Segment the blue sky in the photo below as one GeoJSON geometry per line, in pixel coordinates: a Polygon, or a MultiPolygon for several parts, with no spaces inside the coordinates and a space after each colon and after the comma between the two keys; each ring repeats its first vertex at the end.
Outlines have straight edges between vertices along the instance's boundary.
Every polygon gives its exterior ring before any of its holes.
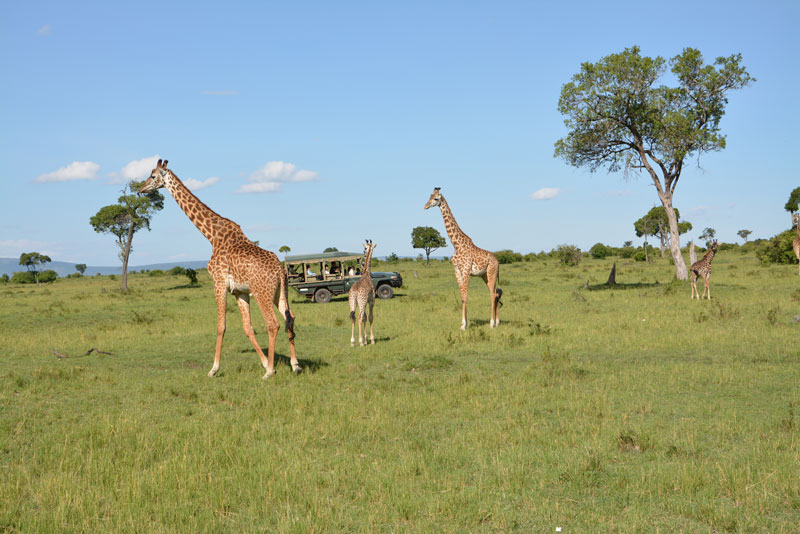
{"type": "MultiPolygon", "coordinates": [[[[566,242],[587,249],[598,241],[618,246],[634,237],[632,222],[659,202],[649,178],[574,169],[553,156],[553,143],[567,133],[556,107],[560,89],[584,63],[638,44],[645,55],[672,57],[688,46],[699,48],[707,60],[738,52],[757,83],[732,94],[722,125],[728,148],[688,164],[676,191],[675,204],[696,229],[688,237],[697,237],[706,225],[715,228],[721,241],[739,241],[736,230],[751,229],[754,237],[769,237],[791,226],[783,205],[800,180],[796,135],[800,2],[695,1],[639,4],[587,2],[14,2],[0,2],[0,59],[4,80],[0,87],[0,257],[18,257],[21,252],[40,251],[57,260],[100,265],[119,264],[112,237],[94,233],[88,220],[101,207],[115,202],[125,180],[146,174],[155,157],[168,158],[172,169],[210,208],[240,224],[248,236],[272,251],[286,244],[296,253],[318,252],[329,246],[357,250],[365,237],[377,242],[376,255],[416,255],[409,237],[414,226],[444,227],[439,210],[422,210],[434,186],[440,186],[462,228],[482,248],[539,252],[566,242]]],[[[208,259],[212,248],[169,197],[164,210],[153,217],[152,230],[136,233],[131,264],[208,259]]],[[[435,254],[452,255],[450,245],[435,254]]]]}

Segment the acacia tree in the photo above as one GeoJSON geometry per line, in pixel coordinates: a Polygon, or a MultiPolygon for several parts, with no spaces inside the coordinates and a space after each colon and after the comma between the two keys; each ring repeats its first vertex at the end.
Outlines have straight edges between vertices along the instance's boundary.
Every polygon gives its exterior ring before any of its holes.
{"type": "Polygon", "coordinates": [[[752,231],[746,229],[742,229],[737,232],[737,235],[743,239],[746,244],[747,242],[748,238],[752,231]]]}
{"type": "Polygon", "coordinates": [[[75,268],[81,275],[83,275],[87,268],[87,265],[85,264],[77,264],[76,263],[75,268]]]}
{"type": "MultiPolygon", "coordinates": [[[[647,235],[651,235],[659,237],[661,258],[663,259],[665,255],[665,249],[670,240],[669,223],[664,206],[655,206],[647,214],[634,223],[635,230],[638,237],[643,237],[645,226],[650,230],[647,235]]],[[[680,235],[684,234],[693,229],[692,223],[686,221],[680,221],[680,213],[678,208],[674,208],[676,217],[678,220],[678,230],[680,235]]]]}
{"type": "Polygon", "coordinates": [[[713,240],[716,234],[716,230],[710,227],[706,227],[703,231],[699,238],[706,242],[707,247],[710,247],[713,240]]]}
{"type": "Polygon", "coordinates": [[[144,182],[131,181],[123,190],[117,204],[109,205],[102,208],[95,215],[90,218],[90,223],[97,233],[109,233],[115,236],[120,250],[119,256],[123,264],[122,269],[122,291],[127,291],[127,270],[128,262],[132,248],[132,241],[134,233],[143,228],[150,230],[150,221],[155,212],[163,209],[164,197],[157,189],[143,195],[134,193],[140,189],[144,182]]]}
{"type": "Polygon", "coordinates": [[[286,256],[291,250],[291,249],[288,245],[284,245],[279,248],[279,252],[283,254],[284,254],[284,260],[286,260],[286,256]]]}
{"type": "Polygon", "coordinates": [[[19,265],[24,265],[28,271],[32,273],[35,281],[37,285],[40,285],[38,276],[39,272],[37,268],[39,266],[52,261],[50,257],[36,252],[31,252],[29,253],[21,253],[19,261],[19,265]]]}
{"type": "Polygon", "coordinates": [[[569,131],[567,136],[555,142],[555,156],[576,167],[586,167],[593,172],[600,168],[613,172],[646,171],[652,180],[669,221],[670,249],[678,279],[688,279],[688,270],[681,254],[678,224],[673,204],[673,196],[686,159],[725,148],[726,138],[720,132],[719,123],[724,114],[729,92],[749,85],[755,81],[741,64],[741,54],[717,58],[712,65],[706,65],[700,52],[688,47],[668,62],[662,57],[652,58],[640,55],[639,47],[635,46],[620,53],[608,55],[596,63],[584,62],[572,81],[563,85],[558,105],[569,131]],[[666,69],[668,63],[678,82],[677,88],[656,84],[666,69]]]}
{"type": "Polygon", "coordinates": [[[443,247],[447,244],[446,240],[435,228],[427,226],[422,226],[413,228],[411,233],[412,241],[412,247],[416,249],[424,249],[426,257],[426,265],[429,265],[429,259],[431,252],[443,247]]]}

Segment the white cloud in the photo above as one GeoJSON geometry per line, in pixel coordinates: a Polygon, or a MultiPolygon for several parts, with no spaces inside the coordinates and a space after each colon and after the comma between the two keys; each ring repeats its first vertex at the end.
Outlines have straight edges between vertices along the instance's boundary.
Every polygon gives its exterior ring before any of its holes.
{"type": "Polygon", "coordinates": [[[193,178],[188,178],[182,182],[191,190],[194,191],[206,188],[211,186],[215,184],[219,181],[220,177],[210,177],[205,180],[201,181],[193,178]]]}
{"type": "Polygon", "coordinates": [[[146,157],[139,160],[135,160],[130,162],[123,167],[121,171],[121,178],[123,183],[133,180],[141,180],[147,178],[155,167],[160,156],[156,155],[150,157],[146,157]]]}
{"type": "Polygon", "coordinates": [[[273,161],[267,163],[264,167],[252,173],[248,179],[250,183],[244,185],[237,190],[238,193],[253,193],[276,192],[280,191],[284,183],[306,182],[319,180],[319,176],[316,172],[300,169],[299,171],[294,164],[281,161],[273,161]]]}
{"type": "Polygon", "coordinates": [[[546,187],[538,190],[530,195],[531,198],[535,200],[547,200],[552,199],[561,194],[562,190],[559,188],[554,188],[546,187]]]}
{"type": "Polygon", "coordinates": [[[97,173],[100,167],[99,164],[89,161],[81,162],[75,161],[65,167],[62,167],[55,171],[38,176],[33,182],[39,183],[58,182],[78,180],[92,180],[97,178],[97,173]]]}
{"type": "Polygon", "coordinates": [[[51,27],[50,24],[46,24],[38,30],[36,34],[39,36],[45,36],[50,35],[51,31],[51,27]]]}

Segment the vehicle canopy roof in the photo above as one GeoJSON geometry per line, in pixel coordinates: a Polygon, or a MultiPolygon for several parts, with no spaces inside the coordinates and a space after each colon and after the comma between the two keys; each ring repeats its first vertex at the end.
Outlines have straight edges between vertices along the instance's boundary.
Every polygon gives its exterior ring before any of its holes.
{"type": "Polygon", "coordinates": [[[363,253],[346,252],[340,251],[336,251],[334,252],[320,253],[316,254],[294,255],[286,256],[286,264],[291,264],[312,263],[324,261],[328,262],[335,261],[344,261],[357,260],[364,257],[363,253]]]}

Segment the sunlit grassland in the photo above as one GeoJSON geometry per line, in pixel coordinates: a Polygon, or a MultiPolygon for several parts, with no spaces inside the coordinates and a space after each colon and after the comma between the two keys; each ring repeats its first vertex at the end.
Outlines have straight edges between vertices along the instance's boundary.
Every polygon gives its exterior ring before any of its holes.
{"type": "MultiPolygon", "coordinates": [[[[277,375],[263,382],[259,358],[242,332],[238,309],[229,297],[228,329],[218,378],[208,379],[216,331],[216,310],[208,274],[201,272],[199,287],[188,287],[184,277],[131,275],[129,294],[118,292],[119,281],[103,277],[61,280],[45,287],[0,285],[0,333],[3,367],[0,371],[0,532],[126,531],[131,532],[467,532],[659,532],[796,532],[800,527],[800,348],[800,281],[795,266],[760,266],[753,257],[721,252],[714,261],[711,301],[690,301],[689,282],[676,282],[668,260],[648,265],[619,259],[585,260],[577,267],[565,268],[552,261],[501,265],[503,301],[498,329],[489,329],[489,293],[479,278],[471,281],[468,331],[460,331],[460,301],[450,263],[379,265],[380,270],[399,269],[406,281],[393,300],[375,302],[375,346],[352,348],[346,296],[325,305],[309,303],[292,293],[302,376],[291,375],[285,331],[279,333],[277,375]],[[613,261],[617,261],[617,289],[603,288],[613,261]],[[82,355],[92,346],[114,355],[82,355]]],[[[254,322],[262,346],[267,347],[266,329],[254,305],[254,322]]]]}

